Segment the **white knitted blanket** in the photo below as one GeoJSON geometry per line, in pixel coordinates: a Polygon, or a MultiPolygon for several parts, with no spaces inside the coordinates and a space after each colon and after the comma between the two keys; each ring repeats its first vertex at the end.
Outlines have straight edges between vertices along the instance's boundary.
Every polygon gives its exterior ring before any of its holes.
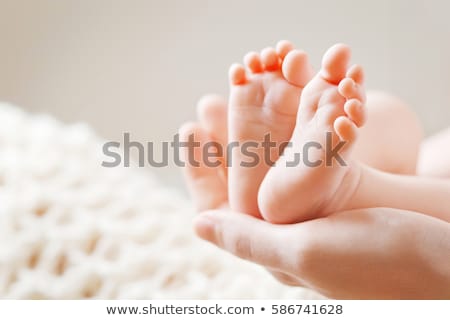
{"type": "Polygon", "coordinates": [[[48,116],[28,114],[13,106],[0,103],[0,298],[45,299],[109,298],[113,299],[132,298],[317,298],[316,294],[300,288],[291,288],[279,284],[262,268],[229,255],[196,238],[191,230],[191,220],[194,214],[191,204],[176,191],[162,186],[146,171],[133,168],[102,168],[101,140],[85,124],[65,125],[48,116]]]}

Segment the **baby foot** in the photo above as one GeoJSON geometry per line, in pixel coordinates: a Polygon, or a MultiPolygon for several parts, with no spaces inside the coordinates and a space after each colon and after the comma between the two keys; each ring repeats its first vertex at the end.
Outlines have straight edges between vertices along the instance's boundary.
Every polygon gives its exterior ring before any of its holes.
{"type": "Polygon", "coordinates": [[[363,72],[360,66],[348,67],[350,56],[350,50],[346,45],[339,44],[330,48],[323,57],[321,70],[306,86],[302,92],[296,127],[291,139],[292,145],[286,149],[275,165],[269,171],[263,181],[258,196],[258,202],[263,218],[273,223],[294,223],[326,215],[339,210],[349,209],[351,197],[359,182],[359,165],[351,159],[351,150],[358,133],[358,129],[365,121],[366,111],[363,105],[365,101],[365,93],[363,87],[363,72]]]}
{"type": "Polygon", "coordinates": [[[289,141],[295,125],[300,96],[303,88],[312,77],[313,73],[305,53],[298,50],[293,50],[292,44],[286,41],[280,41],[276,48],[265,48],[261,53],[251,52],[245,56],[244,61],[247,71],[239,64],[232,65],[229,72],[230,90],[230,96],[228,118],[229,163],[228,178],[229,201],[232,209],[260,217],[257,201],[257,197],[259,186],[272,163],[278,159],[283,144],[289,141]],[[265,152],[262,143],[269,132],[272,146],[269,153],[265,152]],[[244,147],[244,142],[249,147],[244,147]]]}

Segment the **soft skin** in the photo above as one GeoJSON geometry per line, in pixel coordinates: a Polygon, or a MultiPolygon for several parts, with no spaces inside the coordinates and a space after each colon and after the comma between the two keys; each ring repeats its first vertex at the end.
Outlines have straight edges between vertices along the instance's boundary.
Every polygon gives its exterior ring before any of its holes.
{"type": "Polygon", "coordinates": [[[195,222],[195,230],[200,237],[237,256],[264,266],[280,281],[289,285],[302,286],[313,289],[327,297],[342,299],[391,299],[396,298],[407,299],[450,299],[450,225],[443,221],[418,213],[401,210],[383,208],[356,210],[332,214],[328,217],[291,225],[274,225],[246,214],[237,213],[228,209],[226,184],[219,173],[210,168],[187,168],[188,181],[197,206],[206,212],[200,213],[195,222]]]}
{"type": "Polygon", "coordinates": [[[293,223],[308,220],[332,213],[351,205],[351,195],[358,185],[360,172],[360,163],[354,159],[353,150],[359,134],[359,128],[364,125],[368,114],[365,105],[364,75],[362,67],[357,65],[350,66],[350,48],[342,44],[337,44],[328,49],[323,57],[320,70],[305,87],[302,92],[298,109],[296,124],[290,139],[291,147],[287,147],[276,163],[266,174],[258,192],[258,205],[264,219],[274,223],[293,223]],[[339,152],[341,159],[345,164],[327,160],[331,152],[325,150],[337,148],[342,146],[339,152]],[[315,143],[316,147],[305,149],[311,143],[315,143]],[[303,155],[301,161],[296,161],[299,155],[303,155]],[[291,164],[297,162],[296,166],[291,164]]]}
{"type": "MultiPolygon", "coordinates": [[[[270,141],[275,144],[270,155],[270,161],[276,161],[279,157],[281,145],[289,141],[295,125],[300,96],[305,85],[314,75],[305,52],[295,49],[289,41],[280,41],[274,49],[270,47],[263,49],[260,53],[250,52],[244,56],[244,66],[240,64],[234,64],[230,67],[229,74],[230,92],[228,114],[228,143],[240,143],[249,142],[261,144],[266,134],[270,134],[270,141]]],[[[261,159],[257,165],[246,166],[241,163],[251,161],[241,148],[232,148],[231,166],[228,172],[229,198],[231,207],[235,210],[243,211],[257,217],[261,216],[258,208],[257,197],[259,187],[270,166],[269,161],[264,161],[264,149],[260,146],[251,149],[261,159]]]]}
{"type": "Polygon", "coordinates": [[[273,274],[281,281],[290,285],[303,286],[317,291],[327,297],[339,299],[446,299],[450,297],[450,224],[425,215],[407,211],[384,208],[376,208],[341,212],[323,218],[292,225],[274,225],[227,209],[208,211],[199,215],[195,222],[196,233],[202,238],[239,257],[257,263],[277,273],[273,274]]]}
{"type": "MultiPolygon", "coordinates": [[[[355,193],[363,176],[371,178],[375,175],[366,173],[363,163],[390,173],[415,174],[417,159],[422,133],[416,117],[401,100],[382,93],[370,94],[366,107],[363,69],[357,65],[350,66],[350,48],[342,44],[333,45],[324,55],[321,68],[314,77],[305,52],[298,50],[288,41],[280,41],[275,48],[265,48],[261,53],[251,52],[244,56],[244,66],[234,63],[229,71],[230,89],[230,102],[226,111],[216,108],[208,112],[221,114],[221,122],[227,116],[228,143],[262,142],[269,132],[273,146],[269,159],[276,162],[275,168],[266,163],[263,146],[252,148],[260,160],[256,165],[244,166],[242,161],[250,161],[241,148],[232,148],[231,167],[227,170],[228,178],[227,182],[230,207],[236,211],[250,214],[278,224],[299,222],[323,216],[342,210],[371,207],[364,197],[373,191],[366,187],[364,193],[355,193]],[[300,154],[305,156],[305,147],[313,142],[325,147],[329,133],[333,139],[333,148],[345,141],[345,146],[339,153],[348,165],[326,164],[326,155],[323,150],[309,149],[309,163],[315,163],[319,161],[322,165],[312,167],[303,161],[294,167],[288,165],[300,154]],[[280,156],[280,146],[289,141],[293,145],[280,156]]],[[[406,201],[390,202],[376,205],[407,209],[411,209],[406,201]]],[[[376,188],[386,180],[386,176],[378,175],[370,185],[376,188]]],[[[210,132],[216,131],[210,125],[215,122],[222,132],[224,125],[211,120],[209,125],[204,121],[210,132]]],[[[426,208],[431,215],[439,216],[434,208],[426,208]]],[[[448,197],[443,193],[439,198],[448,197]]]]}
{"type": "MultiPolygon", "coordinates": [[[[187,166],[184,171],[189,188],[198,209],[207,212],[199,215],[194,225],[199,236],[240,257],[257,263],[268,268],[277,279],[289,285],[299,285],[315,289],[326,296],[336,298],[450,298],[450,291],[450,225],[446,222],[410,211],[383,208],[356,210],[332,214],[328,217],[293,225],[274,225],[243,214],[231,211],[228,206],[227,180],[225,168],[197,167],[187,166]]],[[[223,99],[216,96],[208,96],[201,100],[199,107],[200,122],[187,124],[180,130],[181,136],[186,138],[193,133],[197,141],[204,142],[213,140],[226,144],[226,135],[223,130],[215,130],[224,124],[219,115],[226,112],[223,99]]],[[[443,156],[441,149],[433,149],[437,156],[443,156]]],[[[199,160],[202,156],[198,151],[194,156],[199,160]]]]}

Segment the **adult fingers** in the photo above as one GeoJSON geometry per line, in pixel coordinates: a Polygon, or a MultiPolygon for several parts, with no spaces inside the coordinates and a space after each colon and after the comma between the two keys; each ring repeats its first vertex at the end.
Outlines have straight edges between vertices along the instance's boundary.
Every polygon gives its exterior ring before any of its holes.
{"type": "Polygon", "coordinates": [[[183,167],[183,171],[188,188],[196,207],[200,211],[218,208],[227,203],[227,189],[220,158],[204,159],[203,147],[206,143],[210,143],[211,139],[203,127],[198,123],[186,123],[179,129],[180,138],[180,142],[184,142],[193,145],[190,147],[185,147],[182,154],[185,166],[183,167]]]}

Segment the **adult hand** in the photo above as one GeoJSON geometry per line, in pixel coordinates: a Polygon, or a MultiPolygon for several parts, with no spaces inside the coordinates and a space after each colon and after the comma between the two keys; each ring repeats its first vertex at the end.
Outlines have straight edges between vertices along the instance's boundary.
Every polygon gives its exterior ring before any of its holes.
{"type": "MultiPolygon", "coordinates": [[[[450,224],[440,220],[417,213],[387,208],[379,208],[347,211],[334,214],[328,217],[291,225],[274,225],[242,213],[232,212],[228,207],[227,194],[226,173],[222,167],[208,167],[203,164],[201,148],[197,148],[190,158],[200,162],[200,167],[188,165],[185,169],[186,180],[194,201],[201,212],[195,222],[195,230],[200,237],[239,257],[259,264],[267,268],[281,281],[287,284],[308,287],[328,297],[344,299],[351,298],[361,299],[372,298],[409,298],[413,299],[426,298],[450,298],[450,224]]],[[[212,136],[204,124],[193,123],[183,126],[180,131],[181,140],[188,141],[188,136],[192,134],[201,145],[212,140],[224,143],[220,138],[212,136]]]]}
{"type": "Polygon", "coordinates": [[[280,271],[279,275],[287,279],[290,285],[299,285],[313,289],[330,298],[349,299],[416,299],[425,298],[429,299],[450,298],[450,225],[446,222],[416,213],[384,208],[376,208],[337,213],[327,217],[293,225],[273,225],[244,214],[232,212],[228,209],[211,210],[200,214],[195,221],[195,229],[200,237],[241,258],[257,263],[270,269],[280,271]]]}

